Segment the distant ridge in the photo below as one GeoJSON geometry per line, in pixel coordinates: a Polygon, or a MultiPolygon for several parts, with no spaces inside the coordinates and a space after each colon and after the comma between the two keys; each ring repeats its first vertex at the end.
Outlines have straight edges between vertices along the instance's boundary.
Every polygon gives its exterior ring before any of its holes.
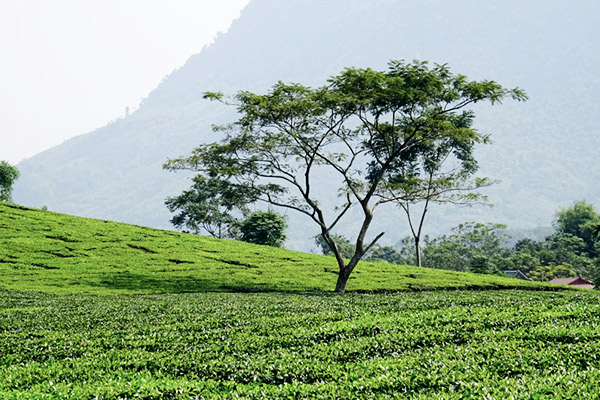
{"type": "MultiPolygon", "coordinates": [[[[426,232],[435,235],[464,220],[503,222],[515,230],[550,224],[555,209],[583,198],[600,207],[600,169],[598,163],[599,134],[600,46],[597,28],[600,24],[600,3],[594,0],[543,3],[534,0],[493,2],[429,0],[342,0],[252,0],[227,33],[219,36],[215,43],[190,58],[184,66],[163,80],[133,115],[68,141],[19,164],[21,178],[16,183],[13,198],[19,203],[79,215],[164,228],[171,227],[164,200],[189,186],[188,176],[164,172],[160,167],[167,158],[186,154],[199,143],[216,140],[210,124],[234,120],[232,110],[202,100],[201,93],[209,89],[231,93],[243,89],[260,91],[280,80],[319,85],[346,66],[384,68],[389,59],[417,59],[448,64],[453,71],[475,79],[493,79],[508,87],[520,86],[532,98],[526,103],[477,108],[477,129],[490,134],[495,144],[479,150],[482,173],[503,183],[486,191],[495,207],[463,209],[449,207],[432,211],[426,232]]],[[[303,219],[291,216],[292,230],[288,248],[310,250],[315,229],[303,219]]],[[[401,215],[379,221],[378,229],[386,230],[385,242],[392,244],[408,233],[401,215]]]]}

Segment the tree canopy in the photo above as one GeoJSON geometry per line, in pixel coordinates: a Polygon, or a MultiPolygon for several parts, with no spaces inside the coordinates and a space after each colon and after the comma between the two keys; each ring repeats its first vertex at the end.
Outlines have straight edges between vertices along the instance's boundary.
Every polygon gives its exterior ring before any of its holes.
{"type": "Polygon", "coordinates": [[[12,202],[12,186],[14,182],[19,176],[19,172],[17,168],[5,161],[0,161],[0,201],[8,202],[12,202]]]}
{"type": "Polygon", "coordinates": [[[511,254],[504,246],[504,241],[508,238],[504,232],[505,226],[501,224],[491,223],[465,222],[452,229],[452,233],[448,235],[443,235],[433,239],[427,238],[424,254],[425,266],[430,267],[480,273],[496,273],[501,269],[500,264],[502,259],[511,254]]]}
{"type": "Polygon", "coordinates": [[[569,234],[581,239],[584,243],[584,247],[583,251],[592,257],[598,255],[597,252],[595,238],[596,232],[600,223],[600,215],[595,209],[593,205],[584,201],[578,201],[570,207],[558,210],[556,214],[556,218],[554,224],[556,229],[559,234],[569,234]]]}
{"type": "Polygon", "coordinates": [[[196,234],[205,232],[214,237],[220,238],[237,239],[240,234],[239,229],[241,222],[235,214],[244,215],[250,212],[245,205],[254,200],[251,193],[235,190],[226,182],[213,179],[207,179],[201,176],[195,176],[192,187],[178,196],[167,198],[165,203],[170,211],[176,213],[171,222],[176,228],[185,228],[196,234]]]}
{"type": "Polygon", "coordinates": [[[384,233],[368,234],[377,207],[386,201],[384,190],[391,178],[403,172],[400,167],[403,155],[410,151],[433,147],[449,139],[461,143],[471,143],[479,134],[464,123],[474,117],[467,107],[482,100],[497,104],[507,97],[523,101],[527,96],[519,89],[506,89],[493,81],[470,81],[463,75],[451,73],[446,65],[430,65],[426,62],[391,61],[385,71],[349,68],[330,78],[326,85],[315,89],[299,84],[276,83],[269,92],[262,95],[242,90],[229,99],[220,93],[206,93],[206,98],[235,105],[240,115],[237,121],[214,129],[224,135],[222,142],[199,146],[189,156],[169,161],[164,167],[171,169],[189,169],[199,172],[203,178],[228,183],[233,190],[255,193],[257,200],[304,214],[314,222],[337,260],[339,271],[335,291],[344,292],[349,277],[359,261],[377,242],[384,233]],[[347,262],[334,241],[335,230],[343,218],[358,218],[348,211],[357,207],[360,220],[359,228],[351,235],[354,247],[352,256],[347,262]],[[327,207],[314,183],[325,177],[330,181],[330,190],[337,190],[339,202],[333,207],[327,207]]]}
{"type": "Polygon", "coordinates": [[[272,211],[255,211],[248,216],[240,225],[241,234],[240,239],[246,242],[275,247],[282,247],[285,241],[286,237],[285,229],[287,228],[287,221],[284,217],[272,211]]]}

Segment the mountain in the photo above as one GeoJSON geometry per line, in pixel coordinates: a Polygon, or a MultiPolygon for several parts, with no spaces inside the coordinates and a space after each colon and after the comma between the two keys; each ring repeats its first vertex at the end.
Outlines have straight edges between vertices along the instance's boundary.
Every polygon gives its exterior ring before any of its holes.
{"type": "MultiPolygon", "coordinates": [[[[210,125],[235,120],[234,110],[202,99],[202,92],[218,90],[230,94],[242,89],[261,92],[279,80],[315,85],[323,85],[328,77],[349,66],[384,69],[389,59],[422,60],[448,65],[453,72],[464,74],[471,79],[492,79],[507,87],[522,87],[530,97],[529,102],[476,107],[476,128],[492,136],[493,144],[478,149],[482,175],[503,181],[485,192],[495,207],[458,208],[447,206],[434,209],[426,223],[427,234],[437,234],[464,220],[501,222],[517,230],[550,224],[556,209],[581,198],[600,206],[598,150],[600,146],[600,102],[596,94],[600,92],[600,3],[594,0],[559,1],[513,0],[498,2],[427,0],[252,0],[226,34],[220,35],[214,43],[189,59],[184,66],[164,79],[133,114],[87,134],[75,138],[17,165],[22,175],[16,184],[13,197],[17,203],[73,214],[168,229],[170,216],[163,201],[189,186],[189,174],[164,172],[160,166],[169,158],[187,154],[200,143],[218,140],[210,125]]],[[[309,250],[317,230],[301,217],[290,215],[290,248],[309,250]]],[[[379,215],[378,229],[386,230],[386,243],[394,243],[409,232],[402,216],[391,208],[379,215]]],[[[350,220],[343,229],[353,227],[350,220]]]]}

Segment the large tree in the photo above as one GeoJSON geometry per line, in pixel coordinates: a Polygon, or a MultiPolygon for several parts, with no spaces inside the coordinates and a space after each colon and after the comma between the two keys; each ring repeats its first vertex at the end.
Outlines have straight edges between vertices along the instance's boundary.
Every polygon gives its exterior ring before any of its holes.
{"type": "Polygon", "coordinates": [[[0,201],[7,202],[12,202],[12,186],[14,182],[19,176],[19,172],[17,168],[5,161],[0,161],[0,201]]]}
{"type": "Polygon", "coordinates": [[[492,81],[469,81],[465,76],[452,74],[446,65],[429,66],[426,62],[391,61],[386,71],[350,68],[329,79],[327,85],[314,89],[298,84],[277,83],[264,95],[241,91],[229,100],[220,93],[207,93],[205,97],[236,105],[240,116],[238,121],[215,129],[225,134],[222,142],[203,145],[195,149],[189,156],[169,161],[165,166],[169,169],[192,169],[206,178],[229,182],[231,187],[256,192],[259,200],[301,213],[314,221],[337,261],[339,269],[335,291],[344,293],[348,279],[359,261],[376,243],[384,232],[367,237],[377,206],[382,202],[380,189],[404,152],[424,143],[444,140],[454,129],[456,122],[471,104],[481,101],[500,102],[505,96],[524,100],[525,94],[519,89],[506,89],[492,81]],[[344,259],[334,240],[334,231],[344,218],[359,219],[359,226],[353,235],[354,251],[350,260],[344,259]],[[330,178],[329,189],[337,189],[339,202],[335,207],[328,207],[315,186],[315,181],[330,178]],[[358,214],[349,212],[354,205],[359,210],[358,214]]]}

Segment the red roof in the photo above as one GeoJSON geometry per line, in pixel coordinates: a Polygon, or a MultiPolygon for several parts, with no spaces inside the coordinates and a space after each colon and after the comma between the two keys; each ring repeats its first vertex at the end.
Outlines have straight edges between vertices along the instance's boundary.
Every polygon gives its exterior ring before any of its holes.
{"type": "Polygon", "coordinates": [[[589,289],[593,289],[594,287],[593,283],[590,281],[581,277],[570,277],[566,278],[555,278],[548,283],[556,284],[560,284],[579,287],[589,289]]]}

